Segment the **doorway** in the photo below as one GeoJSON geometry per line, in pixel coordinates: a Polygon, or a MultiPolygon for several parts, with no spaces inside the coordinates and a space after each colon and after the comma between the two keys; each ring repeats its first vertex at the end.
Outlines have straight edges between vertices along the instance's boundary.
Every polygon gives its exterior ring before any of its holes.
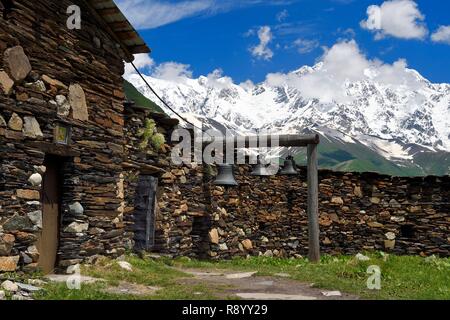
{"type": "Polygon", "coordinates": [[[156,177],[148,175],[140,175],[138,183],[135,198],[134,225],[133,232],[134,230],[134,240],[135,244],[134,249],[137,251],[149,251],[153,249],[155,244],[155,236],[157,204],[158,179],[156,177]]]}
{"type": "Polygon", "coordinates": [[[38,265],[45,274],[53,273],[56,264],[56,260],[59,241],[60,223],[61,194],[62,170],[63,158],[51,155],[47,155],[44,163],[46,170],[43,179],[41,198],[42,206],[42,230],[37,242],[37,247],[40,253],[38,265]]]}

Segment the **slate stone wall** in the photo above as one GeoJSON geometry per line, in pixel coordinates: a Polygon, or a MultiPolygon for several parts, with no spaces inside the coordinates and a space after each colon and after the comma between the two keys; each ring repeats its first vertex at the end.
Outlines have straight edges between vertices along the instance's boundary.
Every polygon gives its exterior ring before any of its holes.
{"type": "Polygon", "coordinates": [[[35,0],[31,1],[13,1],[13,9],[0,16],[0,271],[36,270],[39,253],[36,243],[42,225],[41,181],[45,171],[44,160],[46,154],[62,155],[64,183],[62,187],[62,212],[57,263],[60,269],[75,264],[85,258],[98,253],[117,257],[125,251],[123,239],[124,228],[123,217],[123,182],[122,167],[124,144],[123,91],[122,87],[123,61],[122,54],[107,32],[101,28],[84,1],[54,1],[35,0]],[[73,131],[69,147],[57,146],[53,143],[55,126],[58,122],[70,126],[73,131]],[[82,11],[82,30],[67,30],[67,7],[74,4],[80,6],[82,11]]]}

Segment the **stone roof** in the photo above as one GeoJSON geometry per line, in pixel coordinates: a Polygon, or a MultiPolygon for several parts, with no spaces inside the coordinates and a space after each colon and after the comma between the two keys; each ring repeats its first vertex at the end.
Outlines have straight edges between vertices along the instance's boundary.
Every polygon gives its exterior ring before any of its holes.
{"type": "Polygon", "coordinates": [[[111,34],[121,45],[123,49],[127,54],[130,61],[133,61],[133,54],[144,53],[150,53],[151,50],[114,2],[113,0],[87,0],[87,1],[93,9],[93,13],[104,22],[104,26],[111,34]]]}

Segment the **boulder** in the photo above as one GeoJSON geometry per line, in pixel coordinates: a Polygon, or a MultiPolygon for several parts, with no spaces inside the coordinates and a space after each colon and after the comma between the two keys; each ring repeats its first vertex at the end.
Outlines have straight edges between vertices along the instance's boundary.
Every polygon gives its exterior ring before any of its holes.
{"type": "Polygon", "coordinates": [[[22,82],[28,75],[32,69],[29,60],[21,46],[14,46],[16,47],[8,48],[4,53],[4,65],[12,79],[17,83],[22,82]]]}
{"type": "Polygon", "coordinates": [[[6,256],[10,255],[12,249],[14,245],[15,239],[15,238],[13,235],[9,234],[0,234],[0,256],[6,256]]]}
{"type": "Polygon", "coordinates": [[[17,189],[16,192],[17,197],[22,199],[29,200],[40,200],[40,192],[35,190],[19,189],[17,189]]]}
{"type": "Polygon", "coordinates": [[[244,240],[241,242],[243,247],[247,250],[249,250],[253,249],[252,241],[248,239],[247,239],[245,240],[244,240]]]}
{"type": "Polygon", "coordinates": [[[219,244],[219,237],[218,230],[216,229],[212,229],[209,233],[210,242],[214,244],[219,244]]]}
{"type": "Polygon", "coordinates": [[[0,272],[12,272],[16,271],[20,256],[10,256],[8,257],[0,257],[0,272]]]}
{"type": "Polygon", "coordinates": [[[23,125],[23,120],[15,113],[13,113],[8,123],[8,127],[12,130],[17,131],[22,131],[23,125]]]}
{"type": "Polygon", "coordinates": [[[89,227],[89,224],[87,223],[72,222],[69,226],[64,229],[64,232],[71,233],[81,233],[87,231],[89,227]]]}
{"type": "Polygon", "coordinates": [[[33,117],[26,116],[25,118],[24,116],[24,121],[23,132],[26,137],[33,138],[43,137],[43,133],[42,132],[39,124],[35,118],[33,117]]]}
{"type": "Polygon", "coordinates": [[[70,112],[70,106],[69,102],[66,97],[67,96],[61,95],[57,95],[56,98],[57,109],[57,113],[59,116],[63,116],[65,117],[69,116],[70,112]]]}
{"type": "Polygon", "coordinates": [[[42,80],[46,83],[51,86],[53,86],[59,89],[66,89],[66,91],[68,87],[65,84],[58,80],[52,78],[46,75],[43,75],[42,78],[42,80]]]}
{"type": "Polygon", "coordinates": [[[78,202],[76,202],[69,205],[69,213],[76,216],[83,215],[84,211],[84,210],[83,206],[78,202]]]}
{"type": "Polygon", "coordinates": [[[5,71],[0,71],[0,92],[2,92],[6,95],[10,95],[12,91],[14,84],[14,82],[5,71]]]}
{"type": "Polygon", "coordinates": [[[68,97],[70,105],[72,109],[72,113],[73,119],[83,121],[87,121],[89,118],[88,109],[85,94],[83,88],[78,84],[72,84],[69,88],[69,95],[68,97]]]}
{"type": "Polygon", "coordinates": [[[41,174],[39,173],[34,173],[29,177],[28,182],[33,186],[40,186],[42,182],[43,179],[41,174]]]}
{"type": "Polygon", "coordinates": [[[20,231],[33,230],[34,225],[28,217],[22,216],[16,214],[5,222],[3,226],[4,231],[20,231]]]}

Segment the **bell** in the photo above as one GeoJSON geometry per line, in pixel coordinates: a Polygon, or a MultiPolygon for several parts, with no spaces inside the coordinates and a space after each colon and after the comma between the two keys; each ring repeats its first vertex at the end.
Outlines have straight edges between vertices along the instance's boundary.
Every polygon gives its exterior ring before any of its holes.
{"type": "Polygon", "coordinates": [[[252,176],[269,176],[271,175],[268,171],[265,165],[261,163],[260,156],[258,155],[257,159],[257,163],[254,167],[251,173],[252,176]]]}
{"type": "Polygon", "coordinates": [[[214,182],[215,185],[222,186],[238,186],[238,182],[235,179],[233,171],[233,165],[227,164],[220,164],[222,165],[217,165],[218,169],[218,174],[215,181],[214,182]]]}
{"type": "Polygon", "coordinates": [[[281,175],[296,175],[298,174],[295,168],[296,166],[296,164],[294,158],[291,156],[289,156],[285,159],[283,168],[280,172],[281,175]]]}

